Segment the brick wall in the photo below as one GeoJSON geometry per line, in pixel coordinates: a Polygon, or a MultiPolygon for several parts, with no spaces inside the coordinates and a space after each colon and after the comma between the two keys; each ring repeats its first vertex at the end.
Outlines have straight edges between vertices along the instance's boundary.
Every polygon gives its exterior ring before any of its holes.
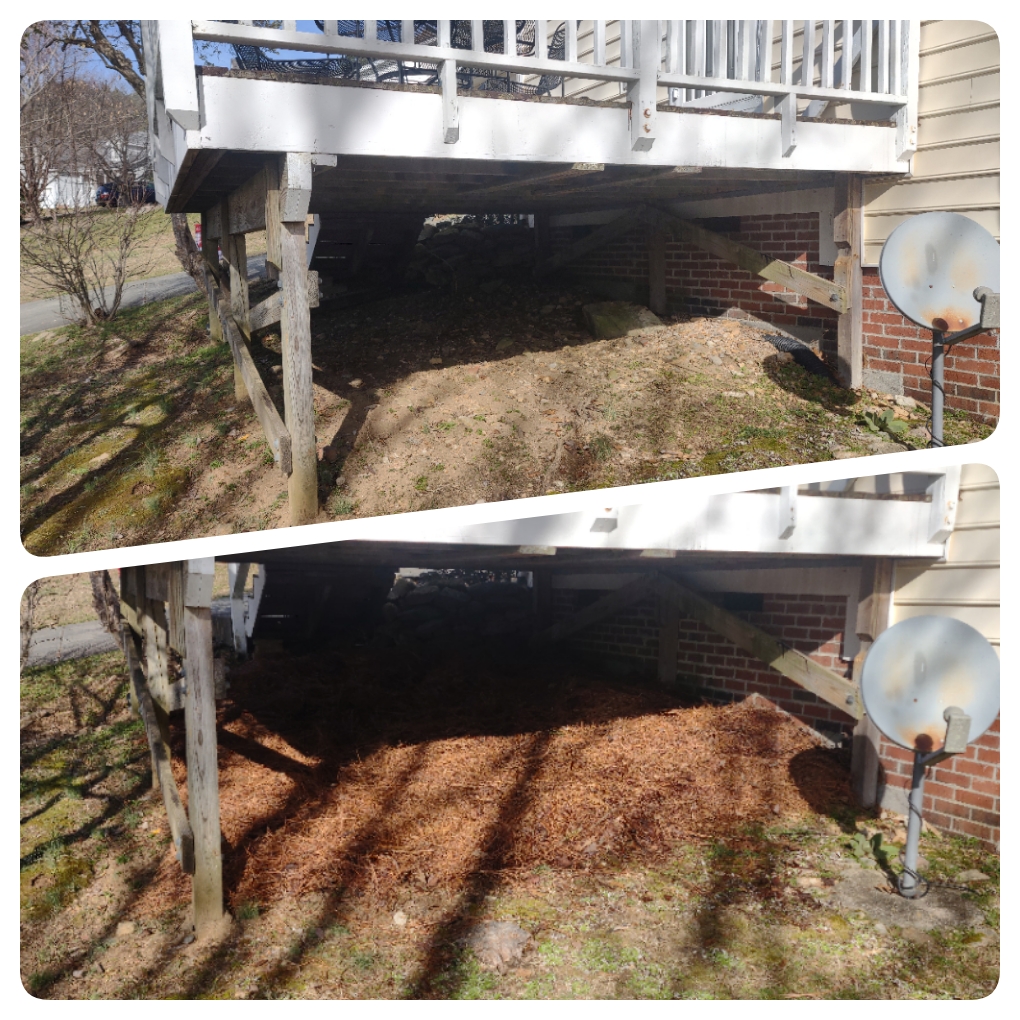
{"type": "MultiPolygon", "coordinates": [[[[666,246],[666,300],[671,308],[705,316],[755,317],[805,338],[818,340],[822,355],[835,365],[837,315],[833,311],[667,235],[666,246]]],[[[888,300],[875,269],[865,269],[863,285],[863,363],[866,387],[884,392],[904,393],[928,405],[931,393],[927,365],[931,350],[931,333],[905,319],[888,300]]],[[[831,280],[833,269],[818,263],[819,213],[735,216],[726,222],[703,221],[708,228],[774,257],[831,280]]],[[[971,413],[985,421],[996,422],[999,412],[999,357],[997,336],[985,334],[951,349],[946,358],[946,406],[971,413]]],[[[636,229],[570,265],[571,274],[618,292],[623,280],[635,291],[635,300],[647,301],[648,285],[647,241],[644,229],[636,229]]],[[[548,234],[552,251],[564,248],[592,228],[554,227],[548,234]]]]}
{"type": "MultiPolygon", "coordinates": [[[[902,392],[926,404],[930,402],[931,390],[929,374],[932,348],[932,334],[903,317],[890,302],[881,284],[877,269],[865,269],[863,285],[863,362],[867,374],[866,383],[877,389],[895,388],[895,376],[901,380],[902,392]],[[888,374],[890,379],[875,378],[874,373],[888,374]]],[[[993,334],[982,334],[969,341],[954,346],[947,351],[945,358],[945,392],[947,408],[967,411],[988,422],[995,422],[999,414],[999,360],[998,337],[993,334]]]]}
{"type": "MultiPolygon", "coordinates": [[[[964,753],[950,758],[930,770],[925,780],[923,814],[926,821],[941,829],[977,838],[987,843],[998,844],[1000,837],[999,731],[1000,722],[998,718],[991,728],[977,741],[970,744],[964,753]]],[[[883,739],[880,745],[880,756],[883,773],[880,781],[898,793],[897,799],[902,806],[909,791],[913,764],[913,754],[883,739]]]]}
{"type": "MultiPolygon", "coordinates": [[[[678,674],[682,684],[711,701],[732,701],[757,691],[810,725],[831,731],[852,726],[851,718],[744,652],[699,621],[682,617],[678,635],[678,674]]],[[[788,595],[764,595],[761,611],[730,611],[825,666],[845,675],[848,667],[839,659],[845,615],[845,598],[840,596],[788,595]]],[[[627,659],[654,673],[658,662],[659,626],[655,599],[640,602],[574,638],[573,646],[602,660],[627,659]]],[[[558,590],[554,593],[554,612],[557,617],[566,616],[577,607],[578,592],[558,590]]]]}
{"type": "MultiPolygon", "coordinates": [[[[681,616],[678,638],[678,681],[693,694],[711,701],[728,702],[758,692],[811,726],[827,732],[852,730],[852,720],[845,714],[742,651],[700,622],[681,616]]],[[[999,839],[999,722],[963,753],[934,768],[926,781],[925,818],[935,827],[995,844],[999,839]]],[[[760,610],[731,609],[733,613],[841,675],[849,675],[849,664],[839,659],[846,613],[844,596],[764,594],[760,610]]],[[[654,598],[646,599],[574,637],[571,646],[599,662],[627,662],[652,677],[657,672],[659,633],[658,607],[654,598]]],[[[880,782],[898,792],[901,810],[905,810],[904,792],[909,790],[913,756],[882,738],[879,750],[881,767],[880,782]]],[[[556,589],[553,594],[553,618],[560,619],[576,611],[582,603],[605,593],[556,589]]]]}

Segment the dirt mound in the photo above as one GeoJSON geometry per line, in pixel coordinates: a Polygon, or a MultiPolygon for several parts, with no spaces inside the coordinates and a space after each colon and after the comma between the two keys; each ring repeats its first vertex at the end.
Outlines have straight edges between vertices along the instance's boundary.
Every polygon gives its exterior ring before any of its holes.
{"type": "MultiPolygon", "coordinates": [[[[683,706],[675,697],[653,688],[612,684],[571,663],[526,663],[513,655],[416,657],[406,649],[373,650],[345,648],[301,659],[265,655],[231,672],[231,700],[221,708],[221,803],[227,895],[234,906],[319,891],[359,890],[384,896],[401,884],[456,889],[481,873],[506,873],[542,865],[589,871],[630,861],[662,859],[683,840],[737,838],[750,828],[850,800],[845,772],[812,732],[759,697],[732,706],[683,706]]],[[[169,855],[138,906],[143,914],[187,899],[187,884],[169,855]]]]}

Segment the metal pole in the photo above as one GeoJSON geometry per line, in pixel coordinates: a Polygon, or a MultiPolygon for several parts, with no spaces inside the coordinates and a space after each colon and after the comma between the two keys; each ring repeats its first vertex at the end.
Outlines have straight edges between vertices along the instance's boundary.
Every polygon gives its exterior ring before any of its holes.
{"type": "Polygon", "coordinates": [[[933,330],[933,342],[931,372],[932,392],[931,415],[931,437],[930,448],[938,448],[943,447],[944,372],[944,336],[941,331],[933,330]]]}
{"type": "Polygon", "coordinates": [[[900,893],[908,899],[916,896],[918,883],[917,868],[919,853],[919,841],[922,821],[923,791],[926,766],[925,756],[915,751],[911,788],[909,798],[907,838],[904,856],[904,868],[898,883],[900,893]]]}

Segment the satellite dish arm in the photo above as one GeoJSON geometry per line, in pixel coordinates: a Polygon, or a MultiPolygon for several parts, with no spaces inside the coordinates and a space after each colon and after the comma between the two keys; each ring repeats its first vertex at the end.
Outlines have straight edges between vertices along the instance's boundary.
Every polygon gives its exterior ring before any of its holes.
{"type": "Polygon", "coordinates": [[[977,287],[973,293],[974,299],[980,302],[982,309],[979,323],[963,331],[942,334],[942,344],[947,347],[971,338],[990,329],[999,329],[999,318],[1000,294],[986,287],[977,287]]]}

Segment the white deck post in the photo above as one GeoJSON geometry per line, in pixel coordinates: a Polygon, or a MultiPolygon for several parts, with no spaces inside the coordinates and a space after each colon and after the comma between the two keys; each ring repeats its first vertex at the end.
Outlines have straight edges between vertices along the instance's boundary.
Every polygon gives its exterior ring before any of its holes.
{"type": "Polygon", "coordinates": [[[896,112],[895,118],[897,137],[896,151],[899,159],[910,159],[917,150],[918,109],[919,89],[919,45],[920,21],[903,21],[900,36],[900,52],[893,55],[900,67],[900,90],[907,98],[907,104],[896,112]]]}
{"type": "MultiPolygon", "coordinates": [[[[442,60],[440,68],[440,81],[442,92],[444,143],[455,144],[459,139],[459,107],[457,89],[456,60],[452,59],[442,60]]],[[[451,21],[438,20],[438,48],[449,48],[451,44],[451,21]]]]}
{"type": "Polygon", "coordinates": [[[165,112],[182,127],[188,130],[196,130],[200,127],[199,109],[191,22],[182,20],[159,20],[158,25],[160,60],[160,68],[162,77],[165,112]]]}
{"type": "Polygon", "coordinates": [[[629,91],[631,106],[631,145],[634,152],[651,150],[655,137],[657,85],[660,57],[659,21],[633,21],[635,35],[633,49],[640,75],[629,91]]]}
{"type": "Polygon", "coordinates": [[[315,520],[318,510],[316,438],[315,438],[309,303],[308,305],[305,226],[311,194],[311,157],[309,153],[287,153],[282,161],[279,201],[281,269],[283,304],[281,322],[285,415],[285,422],[292,441],[292,474],[288,477],[291,525],[311,523],[315,520]]]}
{"type": "Polygon", "coordinates": [[[187,654],[186,667],[185,713],[188,799],[188,814],[195,841],[195,870],[192,886],[193,921],[198,935],[223,917],[223,895],[215,698],[214,690],[211,604],[214,564],[212,557],[184,562],[184,611],[187,654]]]}

